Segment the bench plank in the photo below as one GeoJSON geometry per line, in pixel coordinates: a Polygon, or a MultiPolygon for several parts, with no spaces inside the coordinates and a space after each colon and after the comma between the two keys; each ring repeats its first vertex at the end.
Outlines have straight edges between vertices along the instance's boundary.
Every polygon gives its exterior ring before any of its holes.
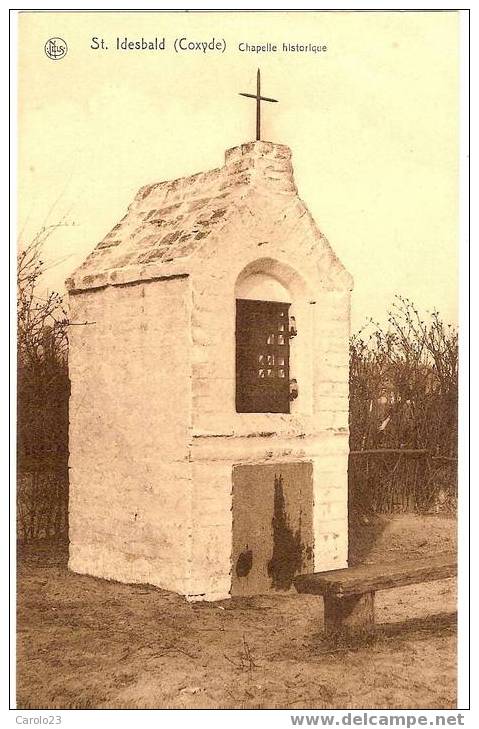
{"type": "Polygon", "coordinates": [[[393,563],[376,563],[326,572],[301,575],[294,578],[295,589],[300,593],[316,594],[328,596],[345,597],[423,582],[449,578],[457,575],[457,558],[455,554],[445,553],[423,559],[393,563]]]}

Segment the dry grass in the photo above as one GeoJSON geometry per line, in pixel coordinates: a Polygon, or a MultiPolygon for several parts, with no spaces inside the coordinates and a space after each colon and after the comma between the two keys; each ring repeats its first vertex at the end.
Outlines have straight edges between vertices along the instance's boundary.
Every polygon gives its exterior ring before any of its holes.
{"type": "MultiPolygon", "coordinates": [[[[149,586],[124,585],[68,572],[65,561],[66,551],[44,544],[41,552],[25,551],[19,555],[17,707],[22,708],[454,708],[456,701],[456,675],[455,580],[418,585],[377,593],[377,620],[381,625],[375,640],[337,648],[327,645],[322,636],[322,604],[319,598],[289,594],[239,598],[219,603],[188,603],[178,596],[149,586]]],[[[455,524],[453,519],[406,515],[354,526],[354,561],[412,558],[455,548],[455,524]]]]}

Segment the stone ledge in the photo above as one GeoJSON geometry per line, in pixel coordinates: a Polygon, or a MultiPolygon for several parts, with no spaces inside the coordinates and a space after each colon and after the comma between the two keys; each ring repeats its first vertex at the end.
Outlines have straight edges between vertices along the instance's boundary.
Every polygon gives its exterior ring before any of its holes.
{"type": "Polygon", "coordinates": [[[74,276],[67,279],[65,285],[70,297],[88,290],[101,290],[111,286],[123,286],[158,281],[168,281],[188,278],[187,263],[188,259],[184,258],[182,262],[171,264],[166,263],[162,265],[154,264],[150,266],[142,265],[133,266],[122,269],[114,269],[110,271],[82,276],[74,276]]]}

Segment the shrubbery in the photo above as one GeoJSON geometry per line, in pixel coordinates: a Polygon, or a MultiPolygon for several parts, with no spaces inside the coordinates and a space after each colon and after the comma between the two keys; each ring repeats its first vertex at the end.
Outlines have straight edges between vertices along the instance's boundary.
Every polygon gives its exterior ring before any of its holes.
{"type": "Polygon", "coordinates": [[[67,320],[61,297],[55,293],[39,296],[38,283],[44,269],[40,256],[41,246],[55,227],[43,228],[31,244],[19,253],[17,271],[17,454],[18,487],[17,492],[17,524],[20,538],[27,540],[42,537],[67,535],[68,527],[68,415],[69,385],[67,361],[67,320]]]}
{"type": "Polygon", "coordinates": [[[351,504],[363,510],[383,511],[415,509],[427,510],[441,506],[453,507],[455,503],[456,485],[458,424],[457,419],[458,393],[458,334],[454,327],[444,324],[438,312],[434,311],[424,318],[409,299],[397,296],[389,315],[387,328],[371,322],[350,340],[350,444],[351,450],[349,474],[351,504]]]}

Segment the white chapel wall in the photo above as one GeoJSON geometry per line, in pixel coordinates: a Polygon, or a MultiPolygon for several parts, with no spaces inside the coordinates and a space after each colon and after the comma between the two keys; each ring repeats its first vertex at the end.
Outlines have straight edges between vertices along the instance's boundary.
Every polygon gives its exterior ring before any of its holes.
{"type": "Polygon", "coordinates": [[[186,278],[93,290],[71,296],[71,321],[89,324],[70,327],[70,375],[72,383],[70,410],[70,568],[75,571],[126,582],[144,582],[185,593],[189,591],[191,507],[191,475],[188,457],[188,430],[191,404],[189,327],[190,313],[189,283],[186,278]]]}
{"type": "Polygon", "coordinates": [[[299,251],[289,264],[274,258],[274,245],[268,246],[269,255],[251,260],[252,251],[244,241],[235,262],[220,258],[213,262],[213,271],[203,265],[201,275],[193,279],[193,426],[192,463],[196,473],[194,502],[198,513],[202,510],[202,494],[214,488],[223,495],[218,502],[209,501],[210,506],[201,538],[215,544],[215,579],[209,583],[207,571],[198,563],[196,590],[213,600],[224,594],[231,579],[231,496],[232,470],[237,463],[312,462],[314,486],[314,566],[317,571],[347,566],[348,540],[347,508],[348,406],[349,290],[328,289],[319,278],[314,258],[304,258],[299,251]],[[300,395],[292,404],[291,414],[240,414],[235,412],[235,300],[242,297],[289,301],[297,322],[298,334],[291,342],[291,375],[298,379],[300,395]]]}

